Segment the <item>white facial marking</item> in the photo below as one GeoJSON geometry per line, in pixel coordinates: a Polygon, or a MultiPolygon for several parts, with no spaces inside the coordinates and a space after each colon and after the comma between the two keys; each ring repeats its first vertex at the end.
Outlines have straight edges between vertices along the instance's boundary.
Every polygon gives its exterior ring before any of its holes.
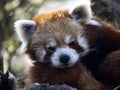
{"type": "Polygon", "coordinates": [[[44,62],[44,58],[46,54],[46,52],[44,48],[42,47],[38,48],[36,48],[36,52],[35,53],[38,61],[43,62],[44,62]]]}
{"type": "Polygon", "coordinates": [[[98,22],[95,20],[90,20],[85,23],[87,24],[94,25],[102,27],[102,24],[98,22]]]}
{"type": "Polygon", "coordinates": [[[88,42],[87,41],[85,37],[81,34],[80,33],[77,37],[78,44],[82,47],[84,48],[82,49],[88,50],[89,48],[88,42]]]}
{"type": "Polygon", "coordinates": [[[64,54],[69,56],[70,58],[69,63],[68,61],[69,66],[71,66],[78,62],[79,58],[79,54],[76,52],[77,51],[68,47],[64,47],[66,48],[59,48],[54,52],[56,53],[53,53],[52,57],[51,55],[51,61],[53,66],[55,67],[62,68],[62,64],[59,59],[60,59],[60,56],[64,54]]]}
{"type": "Polygon", "coordinates": [[[56,47],[57,46],[57,42],[53,39],[49,39],[49,44],[46,46],[49,47],[49,46],[56,47]]]}
{"type": "Polygon", "coordinates": [[[68,36],[65,36],[64,40],[66,44],[67,42],[67,44],[71,42],[70,41],[71,36],[70,35],[66,35],[68,36]]]}

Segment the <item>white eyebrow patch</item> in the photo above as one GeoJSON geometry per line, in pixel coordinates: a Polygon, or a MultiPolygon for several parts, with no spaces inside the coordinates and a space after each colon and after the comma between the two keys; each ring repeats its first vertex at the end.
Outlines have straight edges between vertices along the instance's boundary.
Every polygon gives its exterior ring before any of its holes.
{"type": "Polygon", "coordinates": [[[71,37],[72,36],[69,35],[65,36],[64,40],[66,44],[70,43],[70,39],[71,37]]]}
{"type": "Polygon", "coordinates": [[[41,47],[35,48],[35,54],[37,58],[36,60],[41,61],[39,62],[44,62],[44,58],[46,54],[46,52],[43,46],[39,46],[41,47]]]}
{"type": "Polygon", "coordinates": [[[49,44],[46,46],[49,47],[49,46],[56,47],[57,45],[57,44],[56,40],[52,39],[49,39],[49,44]]]}

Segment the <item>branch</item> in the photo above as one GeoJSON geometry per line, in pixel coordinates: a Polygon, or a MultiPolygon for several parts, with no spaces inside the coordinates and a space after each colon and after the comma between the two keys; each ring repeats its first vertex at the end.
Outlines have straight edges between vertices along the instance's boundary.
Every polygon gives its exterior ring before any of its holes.
{"type": "Polygon", "coordinates": [[[77,89],[65,84],[59,85],[51,85],[47,83],[45,84],[40,84],[36,83],[30,87],[30,90],[77,90],[77,89]]]}

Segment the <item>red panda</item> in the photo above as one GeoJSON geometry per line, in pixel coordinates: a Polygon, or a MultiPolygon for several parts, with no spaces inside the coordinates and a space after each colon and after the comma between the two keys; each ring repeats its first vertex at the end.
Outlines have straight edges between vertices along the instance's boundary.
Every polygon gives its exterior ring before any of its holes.
{"type": "Polygon", "coordinates": [[[28,84],[30,85],[35,83],[36,82],[40,83],[59,84],[66,84],[76,88],[79,90],[111,90],[117,86],[118,85],[120,85],[120,33],[119,31],[115,29],[107,23],[98,19],[98,18],[92,16],[90,9],[88,6],[79,6],[70,11],[65,9],[66,10],[58,10],[48,13],[40,15],[36,17],[32,20],[19,20],[15,22],[15,29],[23,45],[25,52],[29,55],[32,60],[34,60],[34,66],[31,67],[28,77],[28,84]]]}

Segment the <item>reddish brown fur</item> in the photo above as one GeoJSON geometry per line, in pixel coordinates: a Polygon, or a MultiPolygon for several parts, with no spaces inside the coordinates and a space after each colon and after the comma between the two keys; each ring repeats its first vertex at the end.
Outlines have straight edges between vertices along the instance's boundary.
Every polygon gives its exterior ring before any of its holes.
{"type": "MultiPolygon", "coordinates": [[[[93,44],[95,40],[95,36],[101,35],[100,36],[102,40],[102,44],[101,41],[97,42],[99,47],[102,52],[101,53],[101,58],[103,54],[103,56],[102,61],[100,65],[100,67],[98,64],[97,76],[98,76],[100,81],[108,83],[110,85],[111,85],[115,86],[120,85],[120,31],[115,29],[116,28],[114,28],[109,24],[97,18],[93,18],[102,24],[104,26],[100,27],[97,27],[93,25],[89,25],[85,26],[87,36],[89,36],[89,41],[91,42],[89,42],[92,46],[92,42],[93,44]]],[[[96,60],[99,59],[100,56],[99,55],[97,59],[95,58],[96,60]]]]}
{"type": "Polygon", "coordinates": [[[58,9],[60,10],[56,10],[47,14],[43,14],[34,18],[33,20],[42,25],[43,25],[48,22],[51,21],[55,20],[59,18],[61,18],[59,19],[65,18],[69,16],[69,13],[67,9],[63,10],[64,9],[58,9]]]}
{"type": "Polygon", "coordinates": [[[100,65],[98,74],[101,74],[101,82],[102,80],[110,83],[114,85],[119,85],[120,83],[120,50],[116,50],[118,51],[115,51],[109,54],[105,59],[101,65],[100,65]]]}
{"type": "Polygon", "coordinates": [[[33,82],[45,83],[49,82],[51,84],[63,84],[65,83],[74,87],[78,88],[80,90],[106,90],[106,88],[99,82],[95,80],[82,64],[78,63],[74,66],[70,68],[64,69],[58,69],[52,68],[43,64],[39,63],[34,63],[35,67],[34,65],[31,69],[30,75],[29,73],[29,78],[28,82],[31,84],[35,83],[33,82]]]}
{"type": "Polygon", "coordinates": [[[111,49],[109,48],[114,47],[115,51],[116,50],[120,49],[120,30],[118,30],[112,27],[110,24],[100,20],[101,19],[96,18],[95,19],[103,25],[103,29],[102,27],[101,31],[103,38],[104,42],[103,40],[105,46],[103,47],[107,48],[106,47],[110,49],[111,51],[111,49]]]}
{"type": "MultiPolygon", "coordinates": [[[[75,37],[74,35],[77,34],[74,32],[79,32],[79,30],[83,31],[84,34],[86,38],[88,38],[91,49],[93,47],[95,47],[91,45],[93,45],[98,35],[99,36],[100,34],[102,41],[102,43],[99,49],[101,49],[103,57],[102,59],[104,59],[100,66],[97,68],[99,68],[96,73],[100,74],[101,76],[104,72],[104,74],[101,80],[99,80],[103,83],[101,83],[94,78],[82,64],[78,63],[72,67],[67,69],[58,69],[52,68],[43,64],[36,62],[35,62],[33,67],[31,68],[30,73],[28,79],[29,84],[32,84],[36,82],[45,83],[56,84],[63,84],[65,83],[72,86],[77,88],[80,90],[112,90],[112,88],[110,89],[108,89],[107,84],[108,84],[111,86],[115,86],[120,84],[120,59],[120,50],[119,52],[120,46],[120,32],[116,30],[106,23],[100,20],[96,19],[94,20],[96,20],[102,24],[104,26],[87,25],[79,26],[76,24],[70,25],[67,23],[71,21],[71,19],[68,14],[68,11],[64,10],[66,11],[59,11],[40,16],[34,19],[34,20],[40,24],[37,30],[38,34],[39,32],[39,37],[37,38],[33,38],[29,45],[28,43],[28,48],[27,53],[31,56],[32,56],[34,52],[31,52],[30,48],[31,49],[35,48],[32,46],[37,45],[37,46],[40,45],[42,43],[46,44],[47,42],[48,41],[44,41],[46,37],[47,38],[51,37],[58,41],[59,47],[66,44],[63,42],[63,38],[64,36],[69,34],[75,37]],[[102,79],[106,77],[110,77],[114,83],[112,85],[108,80],[108,82],[103,80],[102,79]],[[63,34],[61,33],[66,32],[63,34]],[[104,87],[105,82],[106,84],[104,87]],[[84,31],[83,29],[84,26],[84,31]]],[[[93,58],[89,58],[90,63],[92,59],[93,58]]],[[[99,58],[100,57],[96,58],[99,59],[99,58]]]]}

